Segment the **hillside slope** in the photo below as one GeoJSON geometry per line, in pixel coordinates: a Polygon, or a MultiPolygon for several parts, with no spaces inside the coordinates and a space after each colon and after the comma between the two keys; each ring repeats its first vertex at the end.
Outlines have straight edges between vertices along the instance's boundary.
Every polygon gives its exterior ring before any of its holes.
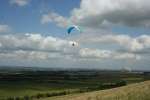
{"type": "Polygon", "coordinates": [[[144,82],[133,84],[126,86],[112,89],[106,90],[104,90],[92,92],[87,93],[75,94],[63,96],[53,97],[52,98],[42,99],[43,100],[150,100],[150,81],[146,81],[144,82]]]}

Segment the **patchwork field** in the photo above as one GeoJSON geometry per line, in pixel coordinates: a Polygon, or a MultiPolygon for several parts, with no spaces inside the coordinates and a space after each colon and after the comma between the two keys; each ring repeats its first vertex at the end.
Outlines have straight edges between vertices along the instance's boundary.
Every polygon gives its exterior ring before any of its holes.
{"type": "Polygon", "coordinates": [[[66,95],[71,96],[76,94],[89,92],[94,91],[109,89],[118,87],[134,83],[142,82],[148,80],[150,80],[150,76],[149,73],[133,72],[110,71],[94,70],[82,70],[68,71],[64,70],[66,71],[15,71],[11,71],[7,72],[3,71],[0,72],[0,100],[34,100],[39,99],[43,100],[48,99],[59,96],[62,96],[67,97],[63,95],[66,95]]]}

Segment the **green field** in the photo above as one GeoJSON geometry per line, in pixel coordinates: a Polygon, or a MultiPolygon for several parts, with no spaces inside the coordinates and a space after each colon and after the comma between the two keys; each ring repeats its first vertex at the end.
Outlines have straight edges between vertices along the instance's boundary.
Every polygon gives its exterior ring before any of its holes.
{"type": "Polygon", "coordinates": [[[116,85],[116,84],[121,81],[127,82],[125,83],[128,84],[145,81],[150,79],[149,74],[133,73],[124,72],[112,71],[38,71],[34,72],[30,71],[25,71],[17,73],[12,72],[2,73],[0,75],[0,99],[3,100],[21,100],[21,99],[26,100],[37,99],[45,99],[48,97],[70,94],[74,94],[99,90],[107,89],[117,87],[121,85],[116,85]],[[25,98],[31,98],[29,99],[24,99],[25,98]],[[16,98],[21,98],[19,99],[16,98]]]}

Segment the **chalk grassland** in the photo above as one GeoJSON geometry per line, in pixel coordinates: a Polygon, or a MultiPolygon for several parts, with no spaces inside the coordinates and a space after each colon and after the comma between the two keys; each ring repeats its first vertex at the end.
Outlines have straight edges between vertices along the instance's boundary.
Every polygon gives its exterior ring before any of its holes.
{"type": "Polygon", "coordinates": [[[54,97],[50,98],[42,99],[40,100],[150,100],[150,81],[146,81],[144,82],[132,84],[125,86],[111,89],[105,90],[103,90],[92,92],[87,93],[75,94],[63,96],[54,97]]]}

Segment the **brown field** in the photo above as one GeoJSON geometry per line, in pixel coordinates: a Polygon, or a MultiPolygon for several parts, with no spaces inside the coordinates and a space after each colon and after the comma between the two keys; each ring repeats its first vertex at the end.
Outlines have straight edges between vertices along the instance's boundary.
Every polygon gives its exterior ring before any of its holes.
{"type": "Polygon", "coordinates": [[[150,81],[146,81],[144,82],[133,84],[131,84],[127,86],[116,88],[105,90],[98,91],[85,93],[75,94],[63,96],[54,97],[50,98],[42,99],[40,100],[150,100],[150,81]]]}

